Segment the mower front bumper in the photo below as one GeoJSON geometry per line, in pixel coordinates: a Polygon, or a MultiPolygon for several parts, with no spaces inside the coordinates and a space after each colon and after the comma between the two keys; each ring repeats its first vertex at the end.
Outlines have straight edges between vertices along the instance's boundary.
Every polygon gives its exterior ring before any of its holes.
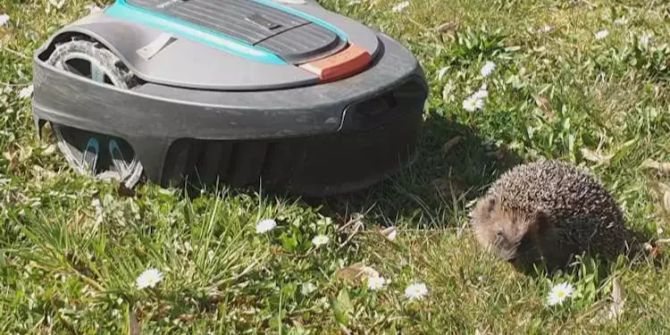
{"type": "Polygon", "coordinates": [[[369,69],[356,75],[336,82],[279,90],[251,91],[208,91],[144,83],[129,90],[124,90],[91,81],[49,66],[43,61],[47,47],[36,54],[34,70],[34,115],[38,127],[47,122],[123,138],[131,145],[148,178],[164,186],[182,182],[208,183],[219,182],[236,186],[262,185],[264,189],[286,190],[292,193],[321,196],[352,191],[371,185],[397,170],[411,158],[420,126],[427,89],[421,68],[409,51],[388,37],[379,35],[383,50],[369,69]]]}

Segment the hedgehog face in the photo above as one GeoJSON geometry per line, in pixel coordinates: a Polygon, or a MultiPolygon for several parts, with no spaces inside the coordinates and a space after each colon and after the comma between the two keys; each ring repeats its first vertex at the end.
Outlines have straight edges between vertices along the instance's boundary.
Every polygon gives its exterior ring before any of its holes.
{"type": "Polygon", "coordinates": [[[501,258],[511,263],[517,268],[525,268],[542,259],[541,252],[537,243],[539,230],[545,215],[539,213],[530,215],[516,210],[508,210],[501,208],[498,200],[489,196],[480,200],[471,214],[471,224],[476,238],[481,245],[501,258]]]}

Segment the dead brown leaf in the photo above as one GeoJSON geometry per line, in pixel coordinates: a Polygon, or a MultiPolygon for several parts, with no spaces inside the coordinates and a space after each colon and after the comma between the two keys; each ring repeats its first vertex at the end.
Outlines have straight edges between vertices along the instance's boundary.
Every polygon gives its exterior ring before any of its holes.
{"type": "Polygon", "coordinates": [[[379,273],[371,267],[366,266],[362,263],[356,263],[346,267],[342,268],[336,272],[335,277],[338,279],[351,284],[355,284],[363,282],[366,278],[373,277],[378,277],[379,273]]]}
{"type": "Polygon", "coordinates": [[[8,170],[10,171],[14,170],[18,167],[19,161],[19,157],[17,156],[19,155],[14,152],[9,152],[9,151],[3,153],[3,157],[8,161],[8,170]]]}
{"type": "Polygon", "coordinates": [[[397,235],[397,230],[395,226],[391,226],[384,229],[380,230],[380,234],[384,237],[390,241],[394,241],[396,239],[397,235]]]}
{"type": "Polygon", "coordinates": [[[129,313],[129,317],[128,334],[131,335],[140,335],[141,333],[141,328],[139,324],[137,316],[134,310],[129,313]]]}
{"type": "Polygon", "coordinates": [[[657,190],[661,192],[659,193],[669,192],[670,190],[670,185],[665,184],[665,183],[660,182],[656,184],[657,190]]]}
{"type": "Polygon", "coordinates": [[[645,168],[657,170],[659,172],[665,174],[670,173],[670,162],[660,162],[650,159],[646,159],[640,166],[641,168],[645,168]]]}
{"type": "Polygon", "coordinates": [[[436,31],[440,33],[449,33],[457,30],[460,24],[456,21],[448,21],[441,24],[435,28],[436,31]]]}
{"type": "Polygon", "coordinates": [[[542,96],[537,96],[533,99],[535,99],[536,104],[542,111],[547,117],[549,120],[553,120],[555,116],[555,114],[552,108],[551,107],[550,102],[546,97],[542,96]]]}

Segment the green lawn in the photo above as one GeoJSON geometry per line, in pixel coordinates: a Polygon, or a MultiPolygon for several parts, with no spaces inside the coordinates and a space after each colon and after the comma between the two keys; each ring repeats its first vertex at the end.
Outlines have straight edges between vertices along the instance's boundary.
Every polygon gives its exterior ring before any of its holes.
{"type": "Polygon", "coordinates": [[[177,333],[378,334],[437,334],[670,333],[670,258],[662,253],[655,263],[648,258],[636,263],[623,259],[610,267],[585,259],[576,273],[525,276],[479,250],[467,228],[467,207],[502,171],[519,162],[555,157],[588,167],[607,185],[623,208],[629,225],[662,239],[670,236],[670,168],[660,163],[670,162],[670,6],[667,1],[520,1],[414,0],[403,10],[394,12],[395,0],[326,0],[328,8],[362,21],[405,43],[417,56],[424,67],[431,89],[418,161],[395,178],[359,194],[335,199],[311,201],[228,190],[209,191],[190,199],[181,190],[142,185],[132,197],[120,195],[116,186],[79,176],[69,169],[51,142],[37,139],[28,100],[19,94],[31,81],[31,54],[57,28],[89,12],[86,0],[1,0],[0,13],[9,15],[9,22],[0,29],[0,283],[0,333],[131,334],[177,333]],[[372,290],[352,276],[356,263],[372,268],[388,281],[381,290],[372,290]],[[570,282],[577,292],[560,306],[547,306],[547,295],[554,284],[570,282]],[[463,101],[485,83],[489,93],[483,110],[465,111],[463,101]],[[137,289],[136,278],[147,268],[157,268],[164,276],[155,288],[137,289]],[[412,283],[425,283],[428,292],[423,299],[406,299],[404,289],[412,283]],[[266,234],[256,234],[256,223],[265,217],[277,220],[277,228],[266,234]],[[487,60],[498,65],[490,76],[484,79],[479,71],[487,60]],[[396,225],[398,238],[390,242],[379,230],[396,225]],[[317,248],[311,242],[316,235],[328,236],[330,242],[317,248]],[[605,29],[610,33],[598,40],[595,34],[605,29]]]}

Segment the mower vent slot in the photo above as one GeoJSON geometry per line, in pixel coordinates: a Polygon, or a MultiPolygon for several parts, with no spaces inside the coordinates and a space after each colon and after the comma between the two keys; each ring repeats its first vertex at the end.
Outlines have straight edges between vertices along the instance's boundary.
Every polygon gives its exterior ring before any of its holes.
{"type": "Polygon", "coordinates": [[[257,185],[262,179],[263,185],[284,183],[290,180],[291,176],[301,157],[300,146],[264,141],[237,141],[180,139],[171,145],[165,164],[165,170],[163,174],[163,185],[188,182],[197,185],[212,185],[217,182],[228,184],[234,187],[257,185]]]}
{"type": "Polygon", "coordinates": [[[323,54],[335,52],[338,46],[343,47],[346,43],[336,34],[328,29],[297,16],[272,7],[264,5],[252,0],[190,0],[186,1],[174,0],[128,0],[129,4],[137,6],[182,20],[245,42],[251,45],[262,47],[274,53],[288,62],[302,62],[323,54]]]}

